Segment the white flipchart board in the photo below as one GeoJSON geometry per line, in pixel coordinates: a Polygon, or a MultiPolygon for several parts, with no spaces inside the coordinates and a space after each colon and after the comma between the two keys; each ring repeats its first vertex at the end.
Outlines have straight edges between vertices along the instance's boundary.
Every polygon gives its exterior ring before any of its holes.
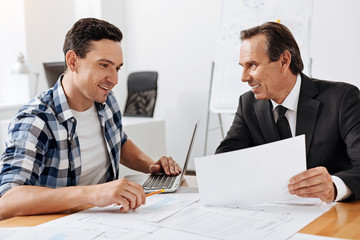
{"type": "Polygon", "coordinates": [[[299,46],[304,64],[304,73],[307,74],[311,73],[310,58],[309,54],[310,48],[311,16],[312,18],[312,0],[223,0],[222,20],[216,53],[214,70],[213,75],[209,110],[214,113],[235,113],[240,95],[250,90],[247,84],[241,82],[242,68],[238,65],[240,44],[240,30],[247,29],[256,26],[268,21],[275,21],[279,20],[291,30],[299,46]]]}

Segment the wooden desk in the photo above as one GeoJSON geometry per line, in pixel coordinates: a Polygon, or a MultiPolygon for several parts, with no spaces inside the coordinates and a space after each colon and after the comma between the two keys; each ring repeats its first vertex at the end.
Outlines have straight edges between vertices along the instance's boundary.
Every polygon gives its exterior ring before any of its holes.
{"type": "MultiPolygon", "coordinates": [[[[324,236],[341,238],[352,239],[360,239],[360,201],[352,203],[339,203],[327,212],[299,231],[300,233],[304,233],[324,236]]],[[[90,207],[90,205],[75,209],[67,212],[54,214],[48,214],[32,216],[16,217],[0,221],[0,227],[10,227],[31,226],[35,226],[67,215],[90,207]]],[[[185,186],[197,187],[196,176],[186,176],[186,178],[182,185],[185,186]]]]}
{"type": "Polygon", "coordinates": [[[299,233],[306,233],[324,236],[341,238],[350,239],[360,239],[360,200],[352,203],[339,203],[333,207],[327,212],[302,229],[299,233]]]}

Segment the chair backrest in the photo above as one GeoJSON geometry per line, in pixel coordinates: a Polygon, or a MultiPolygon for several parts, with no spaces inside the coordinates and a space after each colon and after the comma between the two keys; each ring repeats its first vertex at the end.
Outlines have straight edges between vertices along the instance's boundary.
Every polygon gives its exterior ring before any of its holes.
{"type": "Polygon", "coordinates": [[[136,72],[129,74],[128,79],[128,94],[124,112],[124,116],[147,117],[153,117],[157,95],[157,85],[158,73],[154,71],[144,71],[142,72],[136,72]]]}
{"type": "Polygon", "coordinates": [[[60,75],[64,72],[65,68],[65,62],[63,61],[50,61],[48,62],[43,62],[43,65],[46,77],[47,83],[49,88],[53,87],[57,81],[60,75]]]}

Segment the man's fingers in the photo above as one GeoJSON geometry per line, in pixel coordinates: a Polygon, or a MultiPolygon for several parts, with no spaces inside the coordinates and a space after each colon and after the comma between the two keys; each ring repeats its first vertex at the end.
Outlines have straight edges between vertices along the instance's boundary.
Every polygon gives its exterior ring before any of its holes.
{"type": "Polygon", "coordinates": [[[326,168],[322,167],[318,167],[316,168],[310,169],[292,177],[289,182],[288,188],[290,194],[294,194],[301,197],[306,197],[319,198],[323,201],[330,202],[334,200],[335,192],[335,188],[333,184],[332,179],[326,168]]]}
{"type": "Polygon", "coordinates": [[[95,205],[100,207],[107,206],[111,204],[117,204],[122,205],[121,212],[126,212],[130,209],[135,209],[145,203],[146,199],[145,193],[141,185],[126,179],[120,179],[106,183],[90,186],[88,187],[92,189],[90,192],[92,197],[91,202],[95,205]]]}
{"type": "Polygon", "coordinates": [[[116,203],[120,204],[122,205],[121,212],[126,212],[130,209],[135,209],[142,205],[143,204],[145,204],[145,200],[146,198],[145,193],[143,189],[140,185],[136,183],[125,179],[121,179],[116,182],[117,186],[115,190],[114,189],[114,194],[116,195],[115,199],[116,203]]]}
{"type": "Polygon", "coordinates": [[[162,156],[161,158],[152,165],[151,165],[149,169],[150,173],[154,174],[155,173],[163,172],[167,175],[176,175],[180,174],[182,170],[181,169],[177,162],[176,162],[170,157],[162,156]]]}
{"type": "Polygon", "coordinates": [[[173,159],[170,157],[168,157],[167,160],[169,168],[169,170],[172,175],[176,175],[175,167],[175,163],[173,159]]]}
{"type": "Polygon", "coordinates": [[[289,181],[290,184],[293,184],[302,181],[306,179],[320,175],[325,173],[326,172],[327,174],[327,172],[326,168],[322,167],[315,167],[317,168],[313,168],[300,173],[292,177],[289,181]],[[325,169],[325,172],[324,171],[325,169]]]}
{"type": "Polygon", "coordinates": [[[321,183],[319,184],[308,186],[303,187],[292,190],[290,190],[290,193],[298,195],[305,194],[316,194],[320,192],[322,192],[326,189],[327,189],[328,184],[326,183],[321,183]]]}
{"type": "Polygon", "coordinates": [[[179,175],[177,174],[181,173],[181,169],[177,163],[170,157],[162,156],[159,160],[154,163],[154,165],[150,166],[150,172],[153,173],[159,173],[162,169],[164,173],[168,175],[179,175]],[[160,169],[159,169],[154,166],[160,166],[160,169]]]}
{"type": "Polygon", "coordinates": [[[181,173],[181,169],[178,163],[174,162],[175,166],[175,171],[177,175],[181,173]]]}
{"type": "Polygon", "coordinates": [[[315,186],[307,188],[299,189],[296,193],[297,196],[311,198],[319,198],[323,201],[328,203],[333,201],[334,199],[334,189],[333,189],[329,186],[326,184],[320,184],[315,186]]]}
{"type": "Polygon", "coordinates": [[[121,205],[120,211],[122,212],[126,212],[129,211],[129,202],[124,198],[122,197],[118,199],[117,204],[121,205]]]}
{"type": "Polygon", "coordinates": [[[319,167],[311,169],[310,169],[301,173],[296,175],[289,180],[289,186],[288,184],[289,191],[291,191],[302,188],[309,187],[320,184],[325,183],[329,184],[332,183],[332,179],[330,175],[324,167],[319,167]]]}
{"type": "Polygon", "coordinates": [[[159,165],[154,165],[156,164],[152,165],[151,164],[149,171],[150,169],[150,173],[152,174],[155,174],[161,172],[161,166],[159,165]]]}
{"type": "Polygon", "coordinates": [[[308,178],[301,181],[293,184],[289,184],[289,190],[294,190],[303,188],[307,188],[318,185],[324,182],[324,178],[323,178],[320,176],[313,176],[315,177],[308,178]]]}
{"type": "Polygon", "coordinates": [[[146,200],[146,196],[142,186],[134,182],[130,181],[129,180],[129,185],[135,188],[136,190],[134,192],[136,191],[137,200],[136,208],[142,205],[143,204],[145,204],[146,200]]]}
{"type": "Polygon", "coordinates": [[[136,193],[133,191],[122,191],[120,194],[122,195],[118,197],[121,198],[125,198],[125,199],[128,203],[130,209],[135,209],[140,206],[141,206],[142,202],[141,195],[136,193]]]}
{"type": "Polygon", "coordinates": [[[167,175],[170,175],[170,171],[169,167],[168,158],[164,156],[162,156],[159,160],[160,164],[164,171],[167,175]]]}
{"type": "Polygon", "coordinates": [[[177,175],[181,173],[181,169],[177,162],[176,162],[171,158],[173,157],[166,157],[166,159],[167,165],[169,169],[169,173],[166,174],[170,175],[169,174],[173,175],[177,175]]]}

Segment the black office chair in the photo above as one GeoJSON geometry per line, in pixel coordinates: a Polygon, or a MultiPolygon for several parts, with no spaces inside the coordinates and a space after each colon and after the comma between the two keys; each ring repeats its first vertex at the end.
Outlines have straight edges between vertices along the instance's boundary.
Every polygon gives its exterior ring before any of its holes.
{"type": "Polygon", "coordinates": [[[128,77],[128,94],[124,112],[124,116],[147,117],[153,117],[157,95],[157,85],[158,73],[153,71],[145,71],[143,72],[137,72],[131,73],[128,77]]]}

